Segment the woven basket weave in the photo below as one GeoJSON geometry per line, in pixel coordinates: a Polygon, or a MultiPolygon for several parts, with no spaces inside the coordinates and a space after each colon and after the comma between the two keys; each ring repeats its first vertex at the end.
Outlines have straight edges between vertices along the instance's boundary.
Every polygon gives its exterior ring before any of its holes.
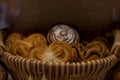
{"type": "Polygon", "coordinates": [[[111,51],[112,55],[106,58],[94,60],[93,61],[89,61],[80,63],[59,63],[61,64],[55,63],[50,63],[42,62],[30,59],[27,59],[22,57],[14,56],[7,52],[5,52],[2,54],[0,59],[7,65],[12,75],[14,80],[104,80],[105,77],[107,73],[111,68],[112,67],[119,61],[119,55],[120,57],[119,51],[120,53],[120,45],[119,40],[120,42],[120,32],[119,30],[115,30],[114,32],[113,30],[114,40],[115,38],[114,43],[111,49],[111,51]]]}

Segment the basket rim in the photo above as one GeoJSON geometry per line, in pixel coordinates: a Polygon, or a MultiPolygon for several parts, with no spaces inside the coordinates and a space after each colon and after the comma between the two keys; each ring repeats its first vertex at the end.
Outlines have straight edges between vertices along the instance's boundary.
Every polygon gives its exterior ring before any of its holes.
{"type": "MultiPolygon", "coordinates": [[[[17,56],[13,55],[8,52],[4,52],[3,54],[4,55],[0,57],[7,57],[6,59],[9,58],[9,59],[12,58],[13,59],[14,57],[16,61],[16,58],[18,60],[22,60],[26,62],[30,61],[31,62],[43,64],[45,64],[52,65],[50,64],[56,65],[60,65],[64,64],[65,65],[69,64],[76,65],[80,65],[85,64],[83,65],[89,64],[93,64],[91,63],[97,64],[99,61],[101,64],[109,60],[111,60],[117,62],[119,61],[119,58],[114,54],[111,55],[107,57],[93,60],[84,62],[85,61],[79,62],[71,62],[73,63],[68,62],[64,63],[66,62],[59,63],[55,62],[57,63],[51,62],[42,62],[39,60],[32,59],[28,58],[25,58],[21,56],[17,56]]],[[[3,58],[4,59],[6,58],[3,58]]],[[[5,60],[3,60],[3,61],[4,61],[5,60]]],[[[1,58],[1,59],[2,59],[2,58],[1,58]]]]}

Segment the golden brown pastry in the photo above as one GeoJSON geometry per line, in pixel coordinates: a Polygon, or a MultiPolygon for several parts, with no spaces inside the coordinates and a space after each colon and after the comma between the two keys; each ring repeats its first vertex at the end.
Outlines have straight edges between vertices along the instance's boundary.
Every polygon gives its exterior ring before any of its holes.
{"type": "Polygon", "coordinates": [[[31,46],[31,45],[26,42],[22,40],[18,40],[14,42],[11,47],[10,51],[13,55],[20,56],[27,58],[28,58],[30,54],[29,55],[29,50],[31,46]]]}
{"type": "Polygon", "coordinates": [[[49,43],[53,42],[54,41],[64,41],[68,43],[72,43],[79,42],[80,38],[79,35],[76,30],[71,27],[67,25],[61,24],[57,24],[59,25],[56,25],[48,32],[47,39],[49,43]]]}
{"type": "Polygon", "coordinates": [[[80,43],[73,43],[71,44],[72,48],[72,56],[73,62],[80,62],[84,60],[83,49],[84,51],[84,46],[80,43]]]}
{"type": "Polygon", "coordinates": [[[72,54],[72,49],[70,45],[64,42],[58,41],[54,41],[56,42],[52,42],[48,47],[46,45],[42,45],[33,47],[30,49],[30,53],[32,56],[32,57],[37,59],[41,61],[50,62],[69,62],[71,60],[72,54]]]}
{"type": "MultiPolygon", "coordinates": [[[[35,59],[42,61],[43,61],[45,60],[43,59],[47,57],[43,56],[45,53],[48,53],[50,52],[47,45],[43,44],[34,46],[31,47],[29,53],[30,51],[30,58],[35,59]]],[[[48,54],[48,55],[49,55],[50,54],[48,54]]]]}
{"type": "Polygon", "coordinates": [[[88,43],[84,52],[85,59],[88,60],[92,60],[100,58],[103,58],[108,56],[109,51],[105,44],[103,42],[96,40],[94,40],[88,43]]]}
{"type": "Polygon", "coordinates": [[[6,41],[6,45],[8,49],[9,51],[10,49],[12,44],[16,42],[17,40],[21,40],[23,38],[21,34],[19,33],[13,33],[10,35],[9,36],[6,41]]]}
{"type": "Polygon", "coordinates": [[[57,41],[53,42],[49,45],[49,50],[54,53],[55,60],[53,57],[53,61],[54,61],[57,62],[55,61],[60,62],[71,62],[70,59],[71,61],[72,53],[72,49],[70,45],[65,42],[57,41]]]}
{"type": "Polygon", "coordinates": [[[46,39],[42,34],[38,33],[35,33],[31,35],[26,38],[25,41],[30,44],[34,46],[37,45],[46,44],[47,46],[47,42],[46,39]]]}

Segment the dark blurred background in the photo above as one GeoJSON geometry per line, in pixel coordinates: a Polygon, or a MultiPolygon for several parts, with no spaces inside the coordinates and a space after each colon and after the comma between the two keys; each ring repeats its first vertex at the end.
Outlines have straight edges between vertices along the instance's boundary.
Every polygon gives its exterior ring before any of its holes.
{"type": "MultiPolygon", "coordinates": [[[[44,34],[46,34],[51,27],[55,24],[63,23],[71,26],[72,27],[76,28],[76,29],[80,34],[81,36],[86,37],[90,36],[93,37],[106,32],[109,31],[110,31],[116,28],[120,28],[119,24],[120,8],[120,4],[119,6],[120,1],[118,0],[74,0],[76,1],[72,0],[0,0],[6,3],[8,7],[8,12],[10,12],[11,8],[15,7],[19,11],[19,15],[15,20],[10,23],[10,27],[7,32],[15,32],[13,31],[22,32],[40,32],[44,34]]],[[[13,9],[13,11],[14,12],[15,10],[13,9]]]]}

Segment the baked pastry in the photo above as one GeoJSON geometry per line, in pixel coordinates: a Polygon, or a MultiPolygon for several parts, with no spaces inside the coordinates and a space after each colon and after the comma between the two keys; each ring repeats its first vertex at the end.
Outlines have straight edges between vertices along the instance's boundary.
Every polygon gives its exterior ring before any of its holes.
{"type": "MultiPolygon", "coordinates": [[[[45,61],[43,60],[47,58],[44,56],[43,55],[48,54],[49,55],[48,53],[50,52],[47,45],[43,44],[34,46],[31,47],[29,53],[30,51],[30,58],[33,59],[40,60],[41,61],[45,61]]],[[[46,56],[47,56],[47,55],[46,55],[46,56]]]]}
{"type": "Polygon", "coordinates": [[[72,55],[72,51],[70,50],[72,50],[70,45],[64,42],[56,41],[53,42],[48,46],[45,45],[35,46],[30,49],[30,53],[32,58],[37,59],[44,62],[59,62],[57,63],[62,62],[69,62],[71,59],[72,55]]]}
{"type": "Polygon", "coordinates": [[[38,33],[35,33],[31,35],[26,38],[25,41],[30,44],[34,46],[36,45],[40,45],[43,44],[47,45],[47,40],[46,39],[42,34],[38,33]]]}
{"type": "Polygon", "coordinates": [[[84,52],[85,60],[92,60],[106,57],[108,56],[109,51],[105,44],[103,42],[96,40],[92,40],[94,41],[89,42],[86,47],[84,52]]]}
{"type": "Polygon", "coordinates": [[[63,24],[58,24],[60,25],[56,25],[48,32],[47,39],[49,43],[50,43],[54,41],[64,41],[68,43],[72,43],[79,42],[80,38],[76,30],[68,26],[63,24]]]}
{"type": "Polygon", "coordinates": [[[83,44],[79,43],[73,43],[71,44],[72,48],[72,56],[73,62],[80,62],[84,60],[84,55],[83,54],[84,48],[83,44]]]}
{"type": "Polygon", "coordinates": [[[32,45],[31,45],[26,42],[22,40],[18,40],[14,42],[11,47],[10,51],[13,55],[20,56],[27,58],[29,58],[30,54],[29,55],[29,50],[32,45]]]}
{"type": "Polygon", "coordinates": [[[72,54],[72,49],[70,45],[65,42],[57,41],[52,42],[49,46],[49,50],[53,53],[54,53],[54,57],[56,58],[53,58],[53,62],[71,62],[72,54]]]}
{"type": "Polygon", "coordinates": [[[23,37],[22,36],[20,33],[13,33],[10,35],[9,36],[6,41],[6,45],[8,49],[9,51],[10,49],[12,44],[16,42],[18,40],[22,40],[23,37]]]}

